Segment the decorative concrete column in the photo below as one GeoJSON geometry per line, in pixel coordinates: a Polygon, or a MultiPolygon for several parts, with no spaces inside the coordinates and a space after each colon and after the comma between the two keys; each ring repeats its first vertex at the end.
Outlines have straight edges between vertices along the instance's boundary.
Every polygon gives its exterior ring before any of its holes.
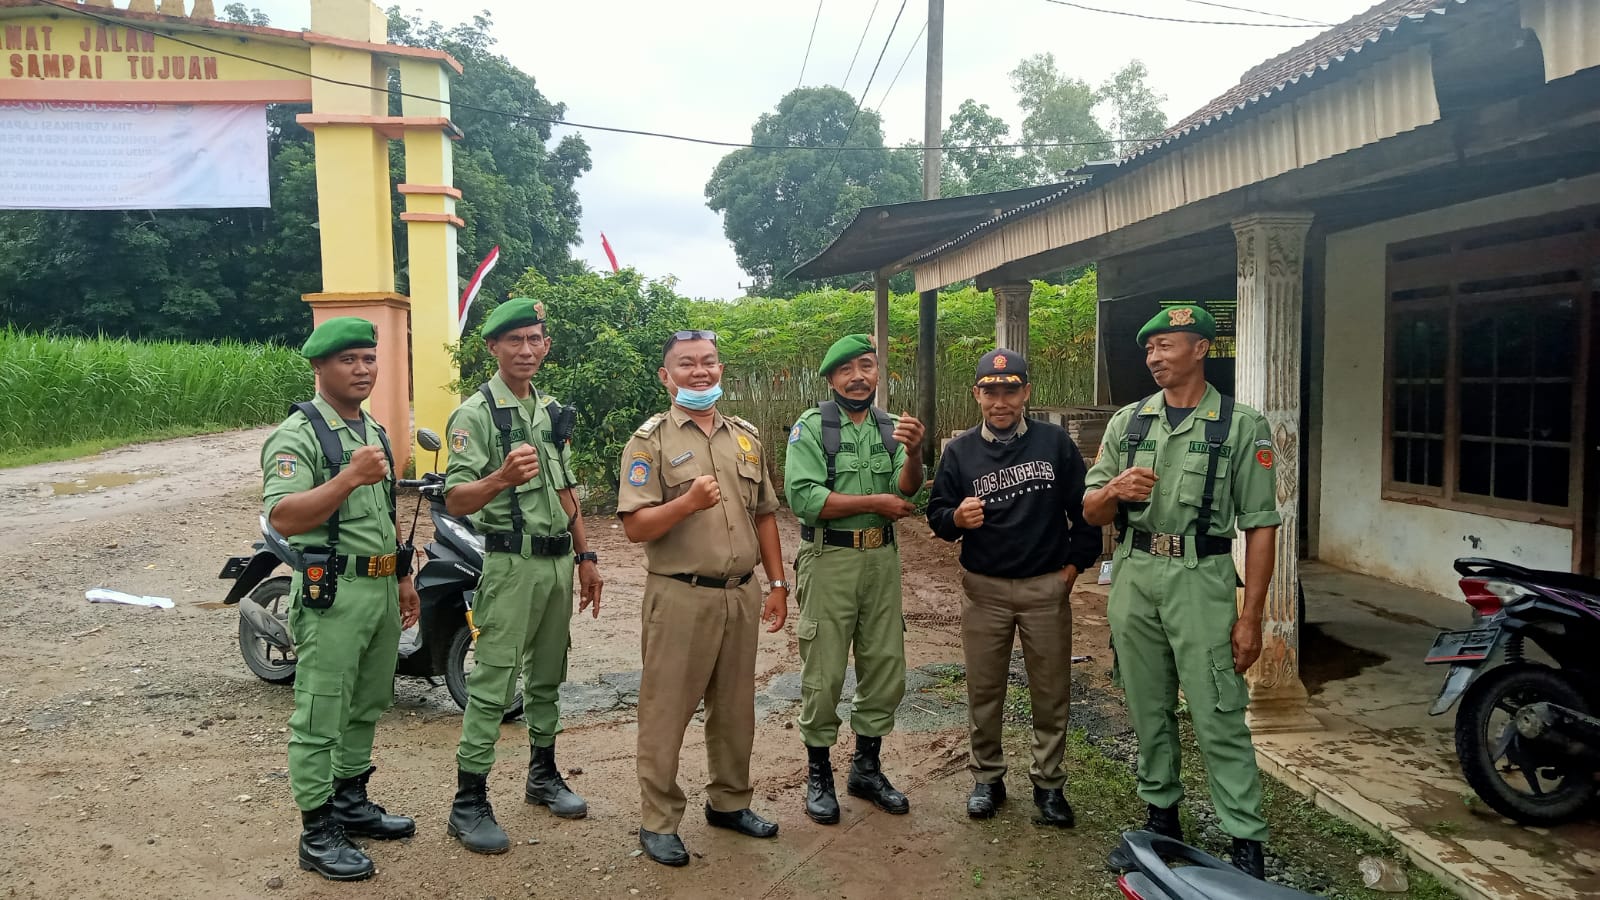
{"type": "MultiPolygon", "coordinates": [[[[1276,535],[1276,562],[1263,617],[1263,650],[1260,658],[1247,675],[1251,690],[1249,721],[1256,732],[1315,730],[1323,727],[1307,710],[1308,695],[1299,674],[1298,551],[1301,350],[1305,239],[1313,217],[1310,213],[1267,213],[1251,215],[1232,222],[1237,244],[1236,399],[1262,413],[1268,422],[1275,451],[1272,463],[1277,479],[1277,505],[1283,522],[1276,535]]],[[[1244,541],[1238,541],[1235,552],[1236,563],[1244,573],[1244,541]]]]}
{"type": "Polygon", "coordinates": [[[1016,351],[1027,358],[1029,350],[1029,309],[1032,290],[1032,282],[997,284],[993,289],[996,308],[996,348],[1016,351]]]}

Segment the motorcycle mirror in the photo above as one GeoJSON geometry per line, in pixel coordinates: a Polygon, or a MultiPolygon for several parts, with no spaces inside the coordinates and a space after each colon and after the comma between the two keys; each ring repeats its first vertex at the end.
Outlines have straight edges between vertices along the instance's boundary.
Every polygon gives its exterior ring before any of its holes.
{"type": "Polygon", "coordinates": [[[430,429],[422,428],[417,430],[417,442],[423,449],[432,452],[438,452],[442,447],[442,442],[438,434],[430,429]]]}

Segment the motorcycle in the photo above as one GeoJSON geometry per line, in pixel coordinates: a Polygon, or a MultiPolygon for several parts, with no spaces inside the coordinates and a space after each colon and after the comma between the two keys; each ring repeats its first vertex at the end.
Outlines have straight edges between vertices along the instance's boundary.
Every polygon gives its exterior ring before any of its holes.
{"type": "MultiPolygon", "coordinates": [[[[428,501],[436,538],[424,548],[425,560],[413,579],[420,599],[419,622],[401,635],[395,675],[426,679],[434,685],[440,676],[455,704],[464,709],[467,703],[467,677],[472,668],[475,631],[471,622],[471,607],[482,571],[484,545],[467,519],[450,515],[445,506],[442,473],[428,472],[421,479],[397,481],[398,486],[418,489],[418,499],[407,544],[413,545],[423,499],[428,501]]],[[[291,576],[283,568],[292,568],[300,553],[262,517],[258,520],[264,540],[254,543],[254,555],[229,558],[218,578],[235,582],[222,602],[240,607],[239,644],[244,663],[256,675],[269,683],[286,684],[294,680],[297,660],[289,620],[291,576]]],[[[443,444],[436,433],[421,428],[417,435],[419,445],[437,455],[443,444]]],[[[507,721],[522,714],[523,700],[520,689],[504,714],[507,721]]]]}
{"type": "Polygon", "coordinates": [[[1316,896],[1298,890],[1258,880],[1223,861],[1179,841],[1148,831],[1135,831],[1122,834],[1122,843],[1131,852],[1136,867],[1119,876],[1117,884],[1126,900],[1303,900],[1316,896]]]}
{"type": "Polygon", "coordinates": [[[1506,562],[1479,558],[1456,559],[1462,593],[1474,612],[1474,628],[1440,633],[1424,661],[1451,667],[1430,714],[1440,716],[1460,700],[1455,726],[1455,749],[1465,779],[1481,799],[1497,812],[1523,824],[1550,825],[1578,818],[1594,804],[1600,765],[1600,668],[1593,649],[1600,640],[1600,580],[1568,573],[1532,570],[1506,562]],[[1529,659],[1527,644],[1531,641],[1552,664],[1529,659]],[[1503,657],[1496,666],[1488,663],[1503,648],[1503,657]]]}

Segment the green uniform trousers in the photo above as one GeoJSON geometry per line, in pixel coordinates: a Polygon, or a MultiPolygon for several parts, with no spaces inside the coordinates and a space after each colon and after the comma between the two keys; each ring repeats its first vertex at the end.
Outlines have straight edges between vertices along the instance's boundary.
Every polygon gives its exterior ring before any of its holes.
{"type": "Polygon", "coordinates": [[[823,545],[817,540],[804,545],[797,557],[798,648],[802,662],[802,704],[798,724],[806,746],[831,746],[836,742],[841,721],[837,711],[849,657],[853,648],[857,680],[850,726],[858,736],[881,737],[893,730],[896,710],[905,692],[905,659],[900,556],[895,545],[863,550],[823,545]]]}
{"type": "Polygon", "coordinates": [[[1254,749],[1244,713],[1250,696],[1243,676],[1235,672],[1230,634],[1237,619],[1236,572],[1231,556],[1223,555],[1188,561],[1148,554],[1119,546],[1108,607],[1115,659],[1115,677],[1122,686],[1139,743],[1137,772],[1139,797],[1149,804],[1167,808],[1181,800],[1180,743],[1176,712],[1180,683],[1184,692],[1209,781],[1210,791],[1223,831],[1236,838],[1266,841],[1268,829],[1261,812],[1262,790],[1254,749]]]}
{"type": "Polygon", "coordinates": [[[517,553],[486,552],[484,572],[474,603],[474,622],[481,631],[475,646],[475,665],[468,677],[468,705],[464,713],[457,758],[459,769],[481,775],[491,771],[503,716],[515,693],[519,671],[523,677],[524,713],[532,746],[552,746],[559,731],[559,688],[566,676],[569,647],[574,565],[572,557],[525,557],[517,553]]]}
{"type": "Polygon", "coordinates": [[[371,578],[352,575],[339,576],[334,605],[324,610],[301,607],[301,575],[296,572],[291,581],[290,629],[296,648],[295,705],[289,724],[288,760],[291,790],[296,804],[304,812],[318,808],[331,797],[333,780],[361,775],[370,767],[376,721],[392,703],[400,626],[397,580],[393,577],[371,578]]]}

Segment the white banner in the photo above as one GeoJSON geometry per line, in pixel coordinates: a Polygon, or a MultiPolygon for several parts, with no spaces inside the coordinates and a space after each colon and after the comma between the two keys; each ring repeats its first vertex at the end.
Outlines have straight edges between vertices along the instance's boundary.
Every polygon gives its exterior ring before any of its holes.
{"type": "Polygon", "coordinates": [[[63,209],[82,210],[270,207],[266,118],[264,105],[170,105],[0,101],[0,209],[63,209]]]}

